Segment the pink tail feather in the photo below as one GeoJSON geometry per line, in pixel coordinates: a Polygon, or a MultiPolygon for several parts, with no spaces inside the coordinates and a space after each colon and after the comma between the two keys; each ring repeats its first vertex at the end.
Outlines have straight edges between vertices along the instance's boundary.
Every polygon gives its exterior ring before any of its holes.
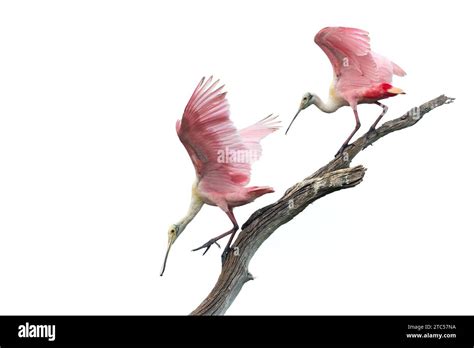
{"type": "Polygon", "coordinates": [[[251,196],[254,200],[255,199],[265,194],[274,192],[274,190],[272,187],[266,186],[253,186],[247,188],[247,194],[251,196]]]}

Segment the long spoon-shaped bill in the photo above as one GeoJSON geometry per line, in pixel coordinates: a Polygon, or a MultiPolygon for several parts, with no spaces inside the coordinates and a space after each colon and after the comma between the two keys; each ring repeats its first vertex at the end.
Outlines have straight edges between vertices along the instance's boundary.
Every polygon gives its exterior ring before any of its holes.
{"type": "Polygon", "coordinates": [[[173,243],[169,243],[166,253],[162,268],[162,270],[160,276],[163,276],[165,270],[168,257],[172,244],[173,243]]]}
{"type": "Polygon", "coordinates": [[[287,134],[291,126],[295,120],[297,116],[298,116],[302,109],[299,109],[298,111],[292,120],[288,128],[285,133],[285,135],[287,134]]]}

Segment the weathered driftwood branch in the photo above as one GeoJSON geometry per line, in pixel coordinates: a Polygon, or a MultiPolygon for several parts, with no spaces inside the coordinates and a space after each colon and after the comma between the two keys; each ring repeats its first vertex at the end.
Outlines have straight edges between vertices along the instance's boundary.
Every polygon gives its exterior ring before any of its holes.
{"type": "Polygon", "coordinates": [[[425,114],[439,106],[450,103],[455,99],[442,95],[434,99],[412,109],[399,118],[386,122],[378,128],[376,133],[362,135],[341,155],[337,157],[302,181],[294,185],[285,192],[284,196],[274,203],[255,211],[243,225],[242,230],[233,244],[233,252],[227,257],[215,286],[203,302],[193,311],[191,315],[223,315],[233,302],[246,282],[253,279],[248,269],[249,262],[262,244],[277,228],[291,220],[313,202],[326,195],[339,190],[353,187],[361,183],[366,169],[361,166],[350,168],[349,164],[358,153],[381,138],[395,131],[409,127],[417,123],[425,114]]]}

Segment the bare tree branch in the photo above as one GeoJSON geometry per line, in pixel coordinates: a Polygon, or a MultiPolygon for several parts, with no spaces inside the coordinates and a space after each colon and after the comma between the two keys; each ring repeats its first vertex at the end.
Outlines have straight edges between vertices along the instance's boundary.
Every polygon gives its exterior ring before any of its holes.
{"type": "Polygon", "coordinates": [[[336,191],[356,186],[362,182],[365,172],[365,168],[361,166],[349,167],[352,160],[358,153],[381,138],[391,133],[414,125],[427,113],[439,106],[451,103],[454,99],[442,95],[410,110],[399,118],[386,122],[373,133],[363,135],[355,141],[340,155],[302,181],[289,188],[279,200],[254,212],[243,225],[240,233],[232,246],[233,251],[228,255],[216,284],[204,301],[193,311],[191,315],[223,315],[233,302],[246,282],[253,279],[248,269],[249,262],[263,242],[279,227],[292,219],[317,199],[336,191]]]}

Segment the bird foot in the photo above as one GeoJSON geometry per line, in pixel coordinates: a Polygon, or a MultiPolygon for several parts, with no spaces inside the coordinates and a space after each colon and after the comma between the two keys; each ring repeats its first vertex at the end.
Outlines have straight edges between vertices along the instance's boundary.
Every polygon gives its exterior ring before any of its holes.
{"type": "Polygon", "coordinates": [[[347,148],[351,147],[352,146],[354,145],[352,144],[343,144],[336,154],[335,153],[335,157],[337,157],[343,154],[347,148]]]}
{"type": "Polygon", "coordinates": [[[234,249],[230,247],[226,247],[223,252],[221,256],[221,261],[223,266],[225,262],[230,253],[230,252],[234,249]]]}
{"type": "Polygon", "coordinates": [[[370,128],[366,134],[366,138],[369,139],[374,136],[378,135],[378,132],[375,127],[370,127],[370,128]]]}
{"type": "Polygon", "coordinates": [[[205,255],[212,245],[215,244],[220,248],[220,244],[216,242],[220,239],[218,238],[214,238],[205,243],[201,246],[192,250],[193,251],[197,251],[205,248],[205,250],[203,253],[203,255],[205,255]]]}

